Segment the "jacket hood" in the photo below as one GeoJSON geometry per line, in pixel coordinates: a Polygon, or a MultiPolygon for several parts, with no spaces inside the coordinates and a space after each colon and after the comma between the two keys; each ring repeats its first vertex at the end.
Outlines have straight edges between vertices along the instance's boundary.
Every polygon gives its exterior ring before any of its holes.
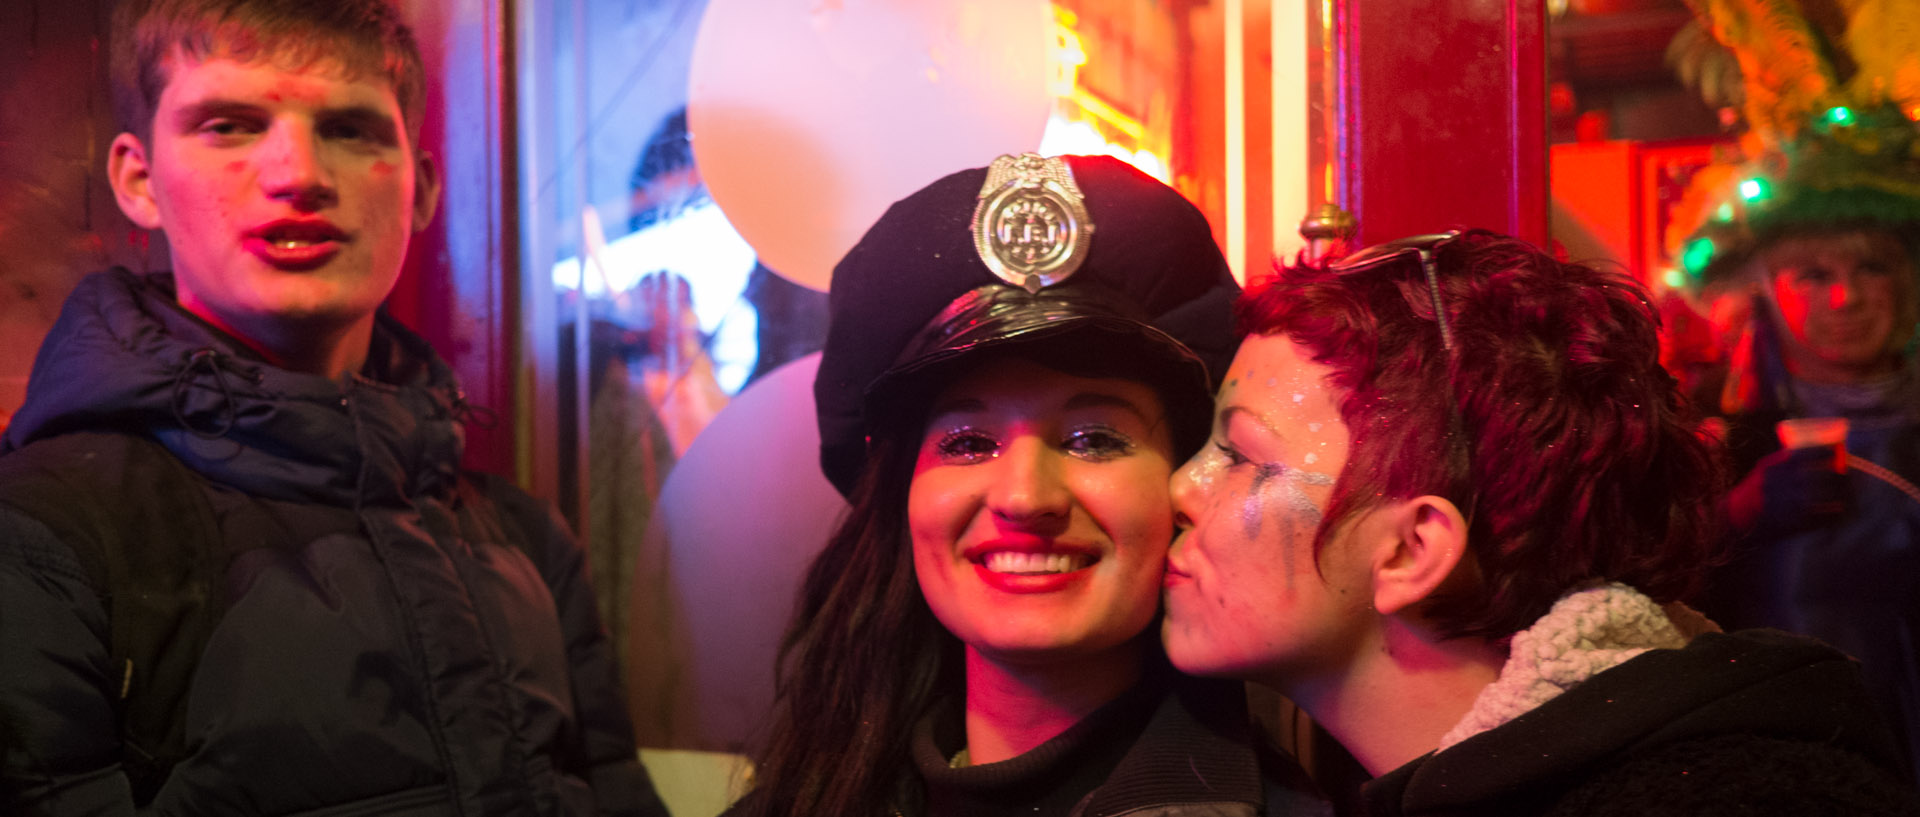
{"type": "Polygon", "coordinates": [[[196,471],[217,482],[266,497],[345,504],[450,490],[464,442],[456,418],[465,408],[450,368],[425,341],[380,311],[367,365],[346,384],[273,366],[238,341],[176,305],[171,274],[141,276],[119,269],[85,277],[68,299],[37,354],[25,402],[0,439],[0,453],[21,448],[36,440],[86,429],[150,435],[196,471]]]}
{"type": "Polygon", "coordinates": [[[1366,787],[1375,814],[1471,812],[1472,808],[1556,791],[1622,759],[1680,742],[1739,734],[1845,748],[1891,771],[1905,765],[1885,723],[1859,681],[1859,666],[1845,655],[1817,641],[1775,630],[1701,634],[1683,649],[1652,650],[1599,675],[1506,724],[1384,774],[1366,787]]]}

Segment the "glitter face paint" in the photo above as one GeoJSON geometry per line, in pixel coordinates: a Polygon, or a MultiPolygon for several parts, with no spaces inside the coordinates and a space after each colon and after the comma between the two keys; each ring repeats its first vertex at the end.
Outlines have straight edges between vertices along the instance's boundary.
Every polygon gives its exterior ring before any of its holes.
{"type": "Polygon", "coordinates": [[[1253,337],[1244,342],[1219,397],[1213,440],[1175,475],[1174,502],[1185,524],[1169,557],[1163,637],[1177,667],[1194,674],[1261,679],[1280,667],[1340,651],[1355,599],[1364,607],[1363,593],[1331,585],[1324,571],[1327,542],[1316,560],[1314,542],[1350,446],[1348,430],[1338,411],[1339,394],[1326,384],[1327,367],[1314,362],[1284,337],[1253,337]]]}
{"type": "Polygon", "coordinates": [[[1330,488],[1335,484],[1335,475],[1290,468],[1282,463],[1266,463],[1256,466],[1252,490],[1241,506],[1242,529],[1248,539],[1258,539],[1263,533],[1266,519],[1276,520],[1275,535],[1281,538],[1280,556],[1285,567],[1285,579],[1291,589],[1301,549],[1302,530],[1310,547],[1312,533],[1317,530],[1323,516],[1323,508],[1305,489],[1306,485],[1330,488]]]}

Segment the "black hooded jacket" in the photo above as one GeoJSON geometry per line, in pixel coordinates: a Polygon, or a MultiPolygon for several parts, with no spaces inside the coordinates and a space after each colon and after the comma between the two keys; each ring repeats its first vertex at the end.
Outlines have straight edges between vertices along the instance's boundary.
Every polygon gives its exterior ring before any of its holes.
{"type": "Polygon", "coordinates": [[[1920,809],[1887,723],[1861,685],[1857,663],[1821,643],[1774,630],[1702,634],[1683,649],[1652,650],[1602,673],[1505,724],[1415,760],[1368,783],[1363,792],[1372,817],[1464,815],[1796,815],[1917,815],[1920,809]]]}
{"type": "Polygon", "coordinates": [[[449,369],[422,340],[381,314],[366,367],[347,384],[277,368],[173,304],[170,278],[113,271],[83,280],[39,351],[24,406],[6,430],[0,465],[0,814],[103,814],[664,814],[642,767],[577,546],[546,509],[503,481],[460,470],[462,402],[449,369]]]}

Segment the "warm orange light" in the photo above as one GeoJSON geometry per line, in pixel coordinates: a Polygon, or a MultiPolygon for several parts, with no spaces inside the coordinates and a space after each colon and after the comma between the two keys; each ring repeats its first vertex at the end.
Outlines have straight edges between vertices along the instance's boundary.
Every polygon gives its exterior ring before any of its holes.
{"type": "Polygon", "coordinates": [[[1089,56],[1075,28],[1078,17],[1070,10],[1054,4],[1054,75],[1051,90],[1056,99],[1055,110],[1042,137],[1040,152],[1049,155],[1065,154],[1109,155],[1123,160],[1163,182],[1171,183],[1167,158],[1151,147],[1153,140],[1147,127],[1140,121],[1078,83],[1078,69],[1088,64],[1089,56]]]}
{"type": "Polygon", "coordinates": [[[1074,29],[1078,17],[1070,10],[1054,5],[1053,9],[1055,18],[1054,33],[1055,43],[1052,59],[1054,70],[1050,89],[1053,96],[1064,97],[1072,94],[1077,84],[1078,68],[1087,63],[1087,57],[1081,41],[1074,29]]]}

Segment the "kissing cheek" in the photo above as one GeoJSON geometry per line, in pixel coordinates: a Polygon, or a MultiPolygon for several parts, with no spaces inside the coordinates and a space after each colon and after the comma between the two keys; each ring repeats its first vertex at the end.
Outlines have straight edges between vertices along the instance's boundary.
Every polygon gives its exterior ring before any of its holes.
{"type": "Polygon", "coordinates": [[[1317,649],[1314,634],[1336,605],[1315,553],[1316,538],[1338,475],[1345,466],[1350,440],[1324,365],[1316,362],[1284,336],[1253,336],[1244,341],[1219,396],[1214,437],[1175,476],[1171,489],[1183,529],[1169,555],[1164,591],[1167,614],[1162,630],[1169,656],[1179,668],[1193,674],[1253,678],[1317,649]]]}

